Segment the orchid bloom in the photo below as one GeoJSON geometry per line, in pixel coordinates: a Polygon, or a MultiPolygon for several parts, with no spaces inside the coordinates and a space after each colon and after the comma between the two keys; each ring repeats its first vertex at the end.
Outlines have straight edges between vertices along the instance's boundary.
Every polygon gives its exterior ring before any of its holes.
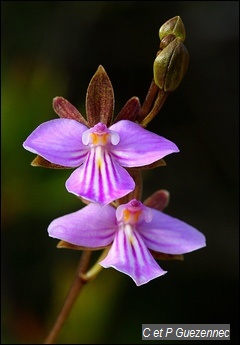
{"type": "Polygon", "coordinates": [[[106,257],[99,263],[102,267],[107,268],[112,267],[119,271],[128,275],[133,279],[137,286],[144,284],[166,273],[157,263],[150,251],[176,255],[188,253],[201,248],[205,246],[205,236],[200,232],[191,226],[180,220],[167,215],[160,211],[146,206],[135,198],[126,204],[122,204],[115,209],[112,205],[103,206],[93,203],[86,206],[80,210],[70,214],[57,218],[49,225],[48,230],[49,236],[65,241],[71,244],[85,248],[98,249],[109,246],[111,247],[106,257]]]}
{"type": "Polygon", "coordinates": [[[160,160],[167,155],[179,151],[178,147],[172,142],[145,129],[132,120],[140,109],[139,102],[136,98],[132,98],[126,105],[111,126],[111,121],[114,104],[113,90],[109,78],[101,65],[89,85],[86,101],[87,117],[88,121],[67,101],[60,97],[56,97],[53,102],[54,109],[61,118],[48,121],[37,127],[28,137],[22,145],[25,149],[42,157],[53,164],[49,167],[76,168],[65,183],[68,191],[87,200],[105,205],[128,194],[135,189],[135,183],[126,168],[146,166],[160,160]]]}

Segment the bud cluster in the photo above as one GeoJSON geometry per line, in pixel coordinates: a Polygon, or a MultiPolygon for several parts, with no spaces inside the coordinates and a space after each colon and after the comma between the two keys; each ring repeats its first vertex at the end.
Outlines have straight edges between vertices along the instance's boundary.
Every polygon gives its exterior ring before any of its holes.
{"type": "Polygon", "coordinates": [[[157,86],[162,90],[166,92],[171,92],[175,91],[181,82],[183,78],[187,71],[189,62],[189,55],[188,51],[183,43],[186,37],[185,30],[181,17],[177,16],[172,18],[165,23],[161,26],[159,31],[160,45],[160,49],[154,62],[153,69],[154,77],[154,81],[157,86]]]}

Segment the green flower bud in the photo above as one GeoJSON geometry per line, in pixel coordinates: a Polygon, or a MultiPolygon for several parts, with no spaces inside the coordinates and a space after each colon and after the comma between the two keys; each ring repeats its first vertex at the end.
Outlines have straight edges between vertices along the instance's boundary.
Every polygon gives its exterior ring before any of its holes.
{"type": "Polygon", "coordinates": [[[170,19],[161,26],[159,30],[159,36],[161,41],[166,35],[172,34],[179,38],[183,43],[186,37],[186,34],[184,25],[180,17],[181,16],[176,16],[170,19]]]}
{"type": "Polygon", "coordinates": [[[171,34],[170,34],[166,36],[161,40],[160,45],[160,50],[162,50],[166,48],[176,37],[175,35],[171,34]]]}
{"type": "Polygon", "coordinates": [[[153,68],[154,80],[155,84],[162,90],[166,92],[172,92],[178,87],[184,76],[187,70],[189,62],[189,54],[185,46],[180,38],[176,38],[165,47],[157,56],[154,62],[153,68]]]}

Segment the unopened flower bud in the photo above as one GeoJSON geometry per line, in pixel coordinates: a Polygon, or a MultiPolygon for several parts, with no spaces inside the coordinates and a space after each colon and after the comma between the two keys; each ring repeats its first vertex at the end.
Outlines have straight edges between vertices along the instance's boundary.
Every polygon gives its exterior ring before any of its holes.
{"type": "Polygon", "coordinates": [[[171,34],[170,34],[166,36],[161,40],[160,45],[160,51],[166,48],[176,37],[175,35],[171,34]]]}
{"type": "Polygon", "coordinates": [[[159,30],[159,36],[161,41],[166,35],[172,34],[179,38],[182,42],[185,40],[186,36],[185,28],[180,16],[175,16],[167,21],[161,26],[159,30]]]}
{"type": "Polygon", "coordinates": [[[172,92],[176,90],[183,78],[187,70],[189,62],[189,54],[181,39],[176,37],[171,43],[159,53],[154,62],[153,68],[154,80],[155,84],[162,90],[166,92],[172,92]]]}

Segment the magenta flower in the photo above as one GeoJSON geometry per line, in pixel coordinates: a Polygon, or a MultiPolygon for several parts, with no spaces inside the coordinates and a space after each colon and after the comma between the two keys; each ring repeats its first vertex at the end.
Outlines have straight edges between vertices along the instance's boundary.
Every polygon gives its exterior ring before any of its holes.
{"type": "Polygon", "coordinates": [[[180,220],[167,215],[155,209],[145,206],[139,201],[133,198],[129,203],[120,205],[117,209],[109,205],[103,206],[96,204],[90,204],[78,211],[61,217],[56,219],[49,225],[48,230],[49,236],[65,241],[76,246],[85,247],[92,249],[99,249],[111,245],[110,249],[107,255],[99,264],[105,268],[112,267],[121,272],[130,276],[138,286],[146,283],[151,280],[167,273],[157,263],[150,251],[176,255],[188,253],[201,248],[205,246],[205,236],[196,229],[180,220]]]}
{"type": "Polygon", "coordinates": [[[66,187],[69,192],[88,200],[105,205],[128,194],[135,188],[135,183],[126,168],[146,166],[160,160],[167,155],[179,151],[176,145],[172,142],[141,127],[140,125],[128,120],[130,109],[134,115],[139,109],[139,105],[135,98],[131,99],[124,108],[125,110],[114,124],[110,125],[113,107],[113,92],[109,79],[101,66],[91,81],[87,95],[87,107],[88,121],[84,120],[81,114],[67,101],[59,97],[54,100],[54,109],[62,118],[49,121],[42,124],[33,131],[22,145],[25,149],[42,157],[55,165],[66,168],[76,168],[66,182],[66,187]],[[101,90],[96,93],[97,86],[101,90]]]}

